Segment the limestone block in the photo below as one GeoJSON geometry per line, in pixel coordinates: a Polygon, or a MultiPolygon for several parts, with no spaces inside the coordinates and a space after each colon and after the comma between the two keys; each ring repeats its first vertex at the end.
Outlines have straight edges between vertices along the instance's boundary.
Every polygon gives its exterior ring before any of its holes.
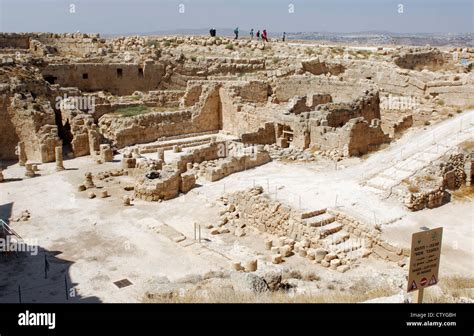
{"type": "Polygon", "coordinates": [[[25,176],[28,177],[35,177],[36,175],[36,174],[33,169],[33,165],[34,164],[26,162],[28,163],[25,163],[25,176]]]}
{"type": "Polygon", "coordinates": [[[315,252],[315,261],[318,262],[322,262],[320,261],[324,260],[328,253],[329,252],[322,248],[316,248],[314,254],[315,252]]]}
{"type": "Polygon", "coordinates": [[[279,248],[279,250],[280,254],[284,257],[288,257],[292,255],[292,249],[290,245],[285,245],[279,248]]]}
{"type": "Polygon", "coordinates": [[[253,260],[249,260],[245,265],[245,271],[248,272],[255,272],[257,269],[257,260],[255,259],[251,259],[253,260]]]}
{"type": "Polygon", "coordinates": [[[282,256],[279,254],[275,254],[271,256],[272,260],[272,263],[275,264],[280,264],[282,261],[282,256]]]}
{"type": "Polygon", "coordinates": [[[182,174],[181,175],[181,179],[180,190],[182,193],[186,193],[194,187],[196,183],[196,179],[194,174],[191,172],[187,172],[182,174]]]}
{"type": "Polygon", "coordinates": [[[132,205],[131,204],[131,200],[129,196],[124,196],[122,200],[123,201],[123,205],[128,206],[132,205]]]}
{"type": "Polygon", "coordinates": [[[243,269],[240,262],[233,262],[232,264],[232,268],[236,271],[240,271],[243,270],[243,269]]]}
{"type": "Polygon", "coordinates": [[[340,267],[341,261],[339,259],[332,259],[330,262],[330,268],[332,269],[336,269],[339,265],[340,267]]]}
{"type": "Polygon", "coordinates": [[[265,249],[267,250],[271,250],[273,242],[272,239],[268,239],[266,240],[265,241],[265,249]]]}
{"type": "Polygon", "coordinates": [[[324,260],[328,261],[329,262],[337,258],[337,254],[333,252],[329,252],[325,257],[324,260]]]}
{"type": "Polygon", "coordinates": [[[100,147],[100,157],[103,162],[109,162],[113,161],[113,151],[110,146],[109,144],[101,144],[100,147]]]}

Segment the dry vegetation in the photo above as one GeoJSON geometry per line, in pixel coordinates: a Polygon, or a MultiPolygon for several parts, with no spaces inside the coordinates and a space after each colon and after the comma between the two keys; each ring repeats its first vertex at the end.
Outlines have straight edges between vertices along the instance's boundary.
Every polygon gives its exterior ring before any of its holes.
{"type": "Polygon", "coordinates": [[[434,292],[432,289],[427,289],[425,292],[425,302],[430,303],[440,303],[451,302],[462,297],[471,299],[472,301],[474,298],[474,278],[465,277],[461,276],[449,276],[441,279],[438,285],[442,291],[442,294],[434,292]]]}
{"type": "Polygon", "coordinates": [[[194,292],[183,293],[183,295],[161,296],[155,296],[151,294],[146,294],[143,299],[143,303],[356,303],[380,297],[390,296],[396,294],[385,287],[380,287],[361,293],[353,293],[339,290],[334,287],[328,286],[327,290],[321,293],[313,293],[293,294],[281,291],[261,294],[257,294],[249,292],[235,292],[232,288],[224,289],[209,290],[200,293],[194,292]]]}
{"type": "MultiPolygon", "coordinates": [[[[257,294],[252,292],[238,292],[233,289],[231,285],[217,286],[198,286],[194,289],[180,293],[174,293],[156,294],[148,292],[144,295],[142,302],[147,303],[357,303],[381,297],[388,297],[396,294],[397,290],[388,285],[379,285],[375,287],[363,279],[356,281],[351,287],[345,287],[335,283],[317,284],[319,289],[316,291],[298,293],[282,290],[257,294]]],[[[304,279],[307,281],[320,281],[319,277],[312,277],[311,274],[296,274],[300,272],[296,272],[290,276],[296,276],[292,279],[304,279]]]]}
{"type": "Polygon", "coordinates": [[[451,192],[452,197],[457,200],[466,201],[470,201],[474,199],[474,187],[472,186],[462,186],[461,188],[451,192]]]}

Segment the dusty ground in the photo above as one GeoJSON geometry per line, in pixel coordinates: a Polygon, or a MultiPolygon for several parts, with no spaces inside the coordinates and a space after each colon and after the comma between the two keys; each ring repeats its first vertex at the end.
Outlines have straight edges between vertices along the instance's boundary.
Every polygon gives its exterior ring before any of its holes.
{"type": "MultiPolygon", "coordinates": [[[[407,270],[386,262],[366,259],[358,267],[343,274],[313,264],[298,256],[291,257],[283,264],[275,266],[270,263],[270,253],[263,248],[263,235],[255,233],[241,238],[228,235],[211,236],[203,227],[201,244],[193,240],[193,223],[204,225],[218,221],[218,208],[214,201],[224,193],[243,189],[255,185],[261,185],[272,197],[296,207],[310,210],[336,206],[366,222],[382,226],[383,238],[396,245],[408,247],[412,234],[422,226],[444,228],[443,246],[440,272],[441,276],[461,275],[467,277],[474,277],[474,240],[473,199],[452,200],[452,202],[439,208],[412,213],[390,195],[390,187],[401,182],[406,174],[412,174],[432,159],[445,153],[454,145],[473,137],[474,111],[467,111],[437,125],[411,131],[385,149],[370,155],[367,159],[350,159],[337,163],[321,160],[314,163],[292,164],[273,162],[258,168],[234,174],[218,182],[204,183],[187,194],[165,202],[153,203],[137,200],[129,207],[123,207],[121,197],[134,192],[122,190],[124,186],[133,182],[131,177],[117,177],[108,182],[95,180],[98,187],[107,189],[111,196],[106,198],[87,199],[87,192],[80,193],[76,190],[86,171],[96,172],[120,168],[119,154],[114,162],[98,165],[88,156],[65,161],[66,171],[55,173],[53,163],[39,165],[41,176],[24,180],[24,168],[14,164],[3,171],[7,182],[0,185],[0,218],[16,217],[24,210],[30,210],[31,218],[27,221],[11,222],[11,226],[26,240],[36,240],[42,251],[36,256],[25,254],[2,256],[0,279],[0,302],[18,302],[18,284],[22,289],[22,302],[65,302],[65,277],[69,288],[74,288],[77,296],[69,299],[85,302],[138,302],[142,300],[144,292],[157,285],[160,276],[165,276],[171,281],[179,282],[186,276],[220,270],[228,272],[232,260],[242,260],[257,255],[260,268],[280,267],[317,272],[321,284],[335,284],[336,289],[348,287],[359,279],[368,279],[380,285],[388,282],[403,292],[407,270]],[[128,278],[133,285],[120,289],[112,282],[128,278]],[[44,254],[51,263],[48,278],[44,277],[44,254]],[[182,234],[187,237],[184,241],[174,242],[182,234]]],[[[308,290],[319,291],[318,287],[308,286],[308,290]]],[[[171,160],[171,153],[166,152],[166,160],[171,160]]]]}

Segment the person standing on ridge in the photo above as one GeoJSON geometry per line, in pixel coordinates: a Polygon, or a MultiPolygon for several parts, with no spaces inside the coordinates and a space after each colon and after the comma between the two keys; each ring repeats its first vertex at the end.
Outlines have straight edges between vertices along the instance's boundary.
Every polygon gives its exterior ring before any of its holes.
{"type": "Polygon", "coordinates": [[[262,38],[263,42],[268,42],[267,31],[264,29],[262,33],[262,38]]]}
{"type": "Polygon", "coordinates": [[[254,30],[253,27],[250,31],[250,36],[251,40],[253,40],[254,34],[254,30]]]}
{"type": "Polygon", "coordinates": [[[285,42],[286,38],[286,32],[283,32],[282,41],[285,42]]]}
{"type": "Polygon", "coordinates": [[[238,39],[239,29],[237,26],[234,30],[235,38],[236,39],[238,39]]]}
{"type": "Polygon", "coordinates": [[[260,30],[258,30],[256,34],[257,41],[258,40],[260,40],[260,30]]]}

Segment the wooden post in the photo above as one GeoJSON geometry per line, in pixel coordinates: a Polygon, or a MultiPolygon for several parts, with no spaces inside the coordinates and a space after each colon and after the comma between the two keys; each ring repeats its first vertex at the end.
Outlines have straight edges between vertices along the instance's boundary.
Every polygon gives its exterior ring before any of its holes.
{"type": "Polygon", "coordinates": [[[195,221],[193,224],[194,226],[194,239],[195,241],[197,237],[196,236],[196,231],[197,229],[195,221]]]}
{"type": "Polygon", "coordinates": [[[424,288],[422,287],[414,293],[414,303],[422,303],[423,300],[424,288]]]}
{"type": "Polygon", "coordinates": [[[201,225],[200,224],[198,225],[199,231],[199,243],[201,243],[201,225]]]}

